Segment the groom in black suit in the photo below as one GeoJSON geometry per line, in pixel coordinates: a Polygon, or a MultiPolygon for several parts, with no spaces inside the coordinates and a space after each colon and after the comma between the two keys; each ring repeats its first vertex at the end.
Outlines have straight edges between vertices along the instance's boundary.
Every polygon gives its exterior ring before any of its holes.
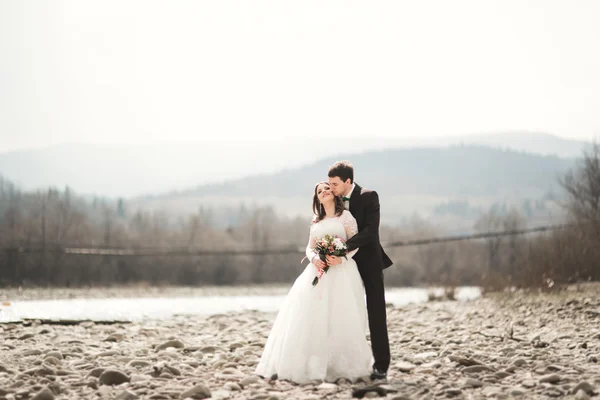
{"type": "Polygon", "coordinates": [[[357,221],[359,232],[346,242],[349,251],[359,248],[359,250],[353,258],[356,262],[365,288],[372,350],[375,362],[373,366],[372,379],[386,379],[390,361],[390,351],[387,327],[385,293],[383,277],[383,269],[387,268],[393,264],[380,245],[379,231],[380,219],[380,206],[377,192],[362,187],[354,183],[354,173],[352,164],[347,161],[340,161],[331,166],[328,173],[329,181],[334,195],[342,197],[347,208],[357,221]]]}

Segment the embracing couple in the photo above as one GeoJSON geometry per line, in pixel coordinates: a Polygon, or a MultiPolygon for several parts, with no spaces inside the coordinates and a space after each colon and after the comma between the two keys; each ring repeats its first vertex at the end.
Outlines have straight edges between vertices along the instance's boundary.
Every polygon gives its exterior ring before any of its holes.
{"type": "Polygon", "coordinates": [[[353,167],[349,162],[343,161],[333,165],[328,172],[328,181],[317,184],[314,190],[313,203],[314,216],[306,252],[310,263],[297,279],[283,302],[268,338],[261,358],[255,372],[261,377],[283,379],[299,383],[314,381],[334,382],[342,377],[352,381],[368,375],[373,379],[386,379],[390,360],[390,353],[386,317],[386,308],[383,277],[383,270],[393,264],[381,246],[379,237],[380,207],[377,193],[355,184],[353,167]],[[345,254],[329,255],[323,260],[317,249],[326,236],[340,238],[331,248],[335,248],[339,244],[345,254]],[[371,341],[371,350],[366,339],[367,314],[371,341]]]}

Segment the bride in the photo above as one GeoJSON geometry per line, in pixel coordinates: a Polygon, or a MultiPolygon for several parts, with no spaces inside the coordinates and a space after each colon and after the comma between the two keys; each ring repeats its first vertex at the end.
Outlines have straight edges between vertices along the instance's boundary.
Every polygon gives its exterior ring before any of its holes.
{"type": "Polygon", "coordinates": [[[313,201],[314,220],[311,227],[307,255],[311,262],[297,279],[284,301],[274,323],[255,373],[260,376],[269,378],[275,375],[280,379],[303,383],[315,380],[333,382],[340,378],[352,380],[369,375],[373,359],[366,337],[367,320],[364,288],[356,263],[352,258],[358,249],[349,253],[346,258],[328,257],[327,263],[330,267],[325,274],[322,269],[325,265],[313,250],[317,239],[329,235],[336,235],[347,240],[358,232],[357,222],[350,212],[344,209],[343,199],[334,195],[328,182],[321,182],[315,187],[313,201]],[[316,276],[321,276],[317,285],[313,287],[312,282],[316,276]]]}

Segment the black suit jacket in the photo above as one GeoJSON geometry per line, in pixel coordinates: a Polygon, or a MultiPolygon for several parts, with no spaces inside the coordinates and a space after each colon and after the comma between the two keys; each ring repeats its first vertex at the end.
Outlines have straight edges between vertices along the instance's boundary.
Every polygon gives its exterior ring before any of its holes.
{"type": "Polygon", "coordinates": [[[350,211],[356,220],[358,225],[359,233],[347,241],[348,250],[359,248],[358,253],[353,257],[360,269],[371,270],[381,270],[387,268],[392,265],[392,262],[383,249],[380,243],[379,231],[380,219],[380,205],[377,192],[362,188],[357,183],[350,197],[350,211]]]}

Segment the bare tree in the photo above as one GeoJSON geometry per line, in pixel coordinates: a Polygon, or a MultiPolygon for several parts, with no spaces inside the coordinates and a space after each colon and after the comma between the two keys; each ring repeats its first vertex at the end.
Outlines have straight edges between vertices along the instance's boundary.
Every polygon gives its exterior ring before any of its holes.
{"type": "Polygon", "coordinates": [[[201,228],[201,219],[199,215],[193,215],[190,217],[189,228],[188,226],[189,233],[187,243],[187,247],[189,248],[193,247],[194,244],[198,233],[201,228]]]}
{"type": "MultiPolygon", "coordinates": [[[[508,237],[508,272],[507,270],[509,281],[513,281],[517,272],[517,262],[521,255],[521,251],[523,239],[514,235],[508,237]]],[[[520,213],[514,207],[510,209],[507,215],[502,218],[502,223],[504,231],[516,231],[525,228],[526,222],[520,213]]]]}
{"type": "Polygon", "coordinates": [[[568,201],[565,205],[567,209],[575,220],[594,223],[596,225],[600,225],[600,146],[596,141],[589,150],[585,150],[583,158],[578,164],[575,170],[571,170],[559,181],[561,185],[566,191],[568,195],[568,201]]]}
{"type": "Polygon", "coordinates": [[[105,205],[103,209],[103,213],[104,219],[103,223],[104,227],[104,245],[108,248],[112,243],[113,239],[112,238],[115,227],[115,218],[116,218],[114,210],[109,206],[105,205]]]}
{"type": "MultiPolygon", "coordinates": [[[[493,232],[502,230],[504,224],[503,219],[500,215],[493,211],[489,211],[481,216],[475,224],[474,227],[477,232],[493,232]]],[[[486,244],[488,256],[488,266],[491,271],[496,271],[500,268],[499,261],[499,251],[502,237],[492,237],[487,239],[486,240],[486,244]]]]}
{"type": "Polygon", "coordinates": [[[599,274],[600,268],[598,260],[600,256],[600,146],[599,142],[594,142],[590,148],[584,151],[583,157],[574,169],[569,171],[559,182],[568,194],[567,201],[563,204],[569,213],[571,219],[576,225],[575,234],[578,238],[573,244],[573,251],[577,252],[576,256],[580,261],[571,267],[575,280],[590,278],[599,274]]]}

